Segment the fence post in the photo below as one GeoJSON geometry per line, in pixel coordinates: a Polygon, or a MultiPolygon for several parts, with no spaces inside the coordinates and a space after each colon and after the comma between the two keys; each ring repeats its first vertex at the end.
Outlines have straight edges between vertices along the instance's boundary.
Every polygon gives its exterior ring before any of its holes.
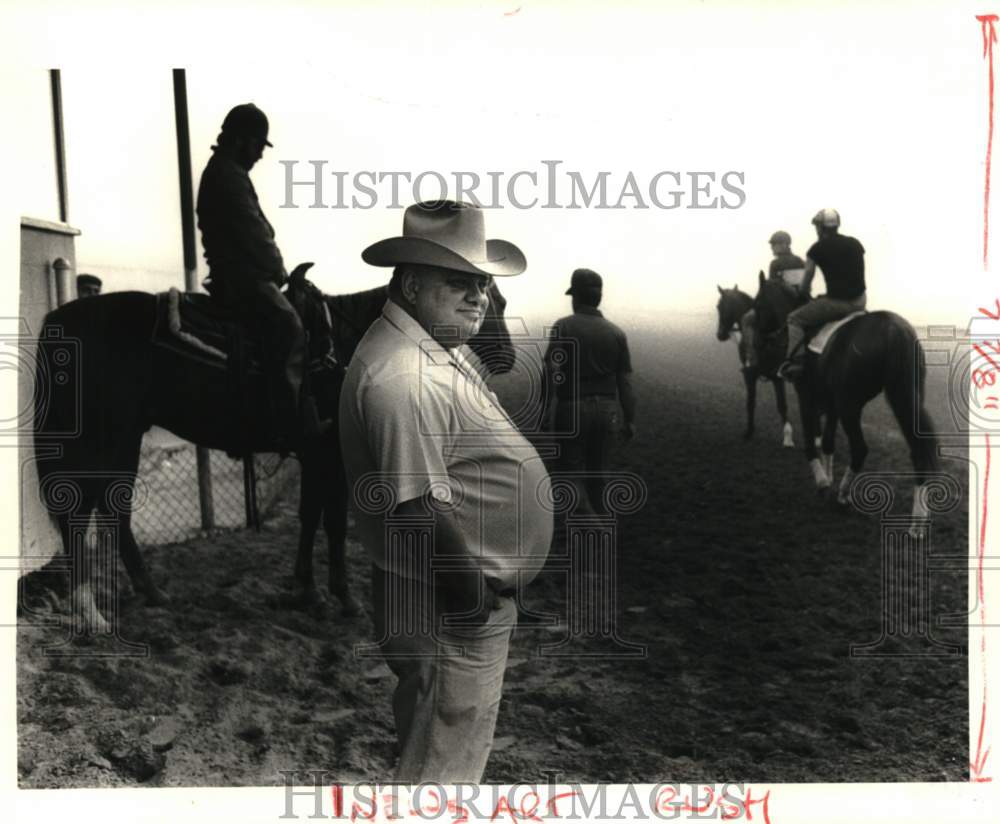
{"type": "MultiPolygon", "coordinates": [[[[173,69],[173,78],[177,146],[185,278],[185,290],[197,291],[197,266],[195,245],[193,195],[185,70],[173,69]]],[[[202,529],[213,529],[215,524],[212,491],[210,454],[206,448],[197,445],[196,450],[202,529]]]]}

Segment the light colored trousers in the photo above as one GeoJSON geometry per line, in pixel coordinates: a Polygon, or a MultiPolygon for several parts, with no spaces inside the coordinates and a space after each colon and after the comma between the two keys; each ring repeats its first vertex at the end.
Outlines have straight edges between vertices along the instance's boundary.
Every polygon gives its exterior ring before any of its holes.
{"type": "Polygon", "coordinates": [[[476,628],[441,627],[441,605],[432,603],[431,588],[373,567],[373,598],[376,638],[389,667],[399,679],[392,702],[401,753],[394,781],[401,783],[437,782],[445,784],[463,782],[480,783],[490,753],[501,696],[510,636],[518,618],[514,599],[499,596],[486,624],[476,628]]]}
{"type": "MultiPolygon", "coordinates": [[[[866,293],[862,293],[858,298],[846,300],[820,296],[791,312],[787,317],[788,331],[788,356],[789,358],[804,338],[806,327],[816,328],[826,323],[840,319],[853,312],[866,309],[866,293]]],[[[805,353],[801,350],[794,355],[800,358],[805,358],[805,353]]]]}

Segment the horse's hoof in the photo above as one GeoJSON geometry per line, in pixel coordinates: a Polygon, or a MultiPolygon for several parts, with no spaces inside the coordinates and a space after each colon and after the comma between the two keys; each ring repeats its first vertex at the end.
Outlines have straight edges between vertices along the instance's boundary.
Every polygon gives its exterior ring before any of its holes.
{"type": "Polygon", "coordinates": [[[351,595],[342,595],[340,598],[342,604],[341,615],[345,617],[356,617],[361,614],[362,610],[358,601],[351,595]]]}
{"type": "Polygon", "coordinates": [[[105,636],[113,634],[111,626],[105,618],[97,610],[89,610],[84,613],[77,612],[75,616],[76,625],[81,635],[86,637],[105,636]]]}

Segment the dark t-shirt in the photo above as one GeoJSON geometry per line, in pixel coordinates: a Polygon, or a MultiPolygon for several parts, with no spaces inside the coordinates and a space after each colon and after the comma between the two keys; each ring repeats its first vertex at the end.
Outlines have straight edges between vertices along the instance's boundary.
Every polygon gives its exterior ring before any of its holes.
{"type": "Polygon", "coordinates": [[[845,300],[851,300],[858,297],[865,291],[864,248],[858,240],[852,237],[838,234],[834,234],[817,241],[807,252],[807,256],[819,266],[823,273],[826,284],[826,294],[830,297],[845,300]]]}
{"type": "Polygon", "coordinates": [[[780,276],[784,271],[793,270],[804,269],[805,264],[799,256],[790,253],[777,255],[771,262],[769,269],[769,278],[774,279],[780,276]]]}
{"type": "Polygon", "coordinates": [[[626,335],[618,326],[604,318],[599,309],[581,306],[572,315],[559,319],[552,330],[552,339],[545,357],[550,366],[558,369],[567,378],[557,386],[556,395],[561,400],[569,400],[590,395],[605,395],[614,397],[617,393],[617,374],[630,373],[632,369],[626,335]],[[574,378],[578,375],[579,383],[574,386],[574,378]]]}

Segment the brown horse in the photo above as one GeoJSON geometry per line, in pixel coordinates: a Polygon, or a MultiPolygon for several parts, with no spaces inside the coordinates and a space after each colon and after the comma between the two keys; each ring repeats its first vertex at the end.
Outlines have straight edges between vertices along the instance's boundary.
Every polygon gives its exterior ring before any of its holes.
{"type": "MultiPolygon", "coordinates": [[[[861,472],[868,452],[861,425],[862,408],[883,391],[908,445],[915,474],[913,517],[927,516],[924,485],[938,466],[937,441],[933,423],[925,407],[924,392],[926,369],[924,353],[913,328],[903,317],[888,311],[874,311],[854,318],[838,329],[820,356],[808,351],[805,373],[795,382],[804,432],[804,447],[818,490],[826,490],[833,483],[833,453],[838,422],[848,437],[851,459],[839,485],[838,502],[846,505],[854,478],[861,472]],[[821,438],[822,460],[817,449],[822,414],[826,416],[821,438]]],[[[773,339],[782,352],[787,343],[787,315],[799,304],[795,296],[779,282],[765,281],[761,275],[756,303],[759,333],[773,339]]]]}
{"type": "Polygon", "coordinates": [[[734,331],[741,331],[738,349],[742,374],[746,390],[746,410],[747,422],[743,437],[747,439],[752,438],[755,430],[755,413],[757,384],[760,377],[769,380],[773,386],[778,414],[782,422],[783,446],[794,447],[792,424],[788,420],[786,392],[784,382],[776,376],[777,367],[780,363],[780,357],[776,360],[771,355],[770,349],[757,340],[758,348],[757,365],[748,365],[748,355],[745,331],[742,324],[745,314],[753,305],[753,299],[734,285],[733,289],[727,289],[717,286],[720,296],[717,306],[718,320],[717,339],[726,342],[734,331]]]}
{"type": "MultiPolygon", "coordinates": [[[[86,633],[110,630],[94,603],[87,541],[82,540],[94,512],[112,548],[119,553],[134,588],[153,606],[169,601],[149,574],[130,528],[142,435],[155,424],[193,443],[237,455],[275,450],[275,429],[263,376],[252,370],[240,387],[217,362],[153,343],[159,302],[154,294],[122,291],[68,303],[47,314],[40,337],[36,374],[34,436],[41,497],[59,527],[64,555],[73,571],[71,601],[79,625],[86,633]],[[60,341],[75,342],[75,348],[50,345],[60,341]]],[[[343,366],[384,300],[384,288],[329,299],[304,277],[308,263],[294,270],[285,293],[300,315],[309,343],[310,373],[307,383],[322,418],[336,418],[343,366]]],[[[312,544],[320,514],[325,514],[330,547],[330,586],[349,612],[356,608],[344,571],[343,544],[347,497],[340,461],[337,426],[297,451],[302,464],[302,530],[296,574],[308,598],[315,598],[311,564],[312,544]]],[[[482,357],[493,368],[509,368],[514,358],[502,316],[503,299],[496,290],[489,321],[480,332],[482,357]]]]}

